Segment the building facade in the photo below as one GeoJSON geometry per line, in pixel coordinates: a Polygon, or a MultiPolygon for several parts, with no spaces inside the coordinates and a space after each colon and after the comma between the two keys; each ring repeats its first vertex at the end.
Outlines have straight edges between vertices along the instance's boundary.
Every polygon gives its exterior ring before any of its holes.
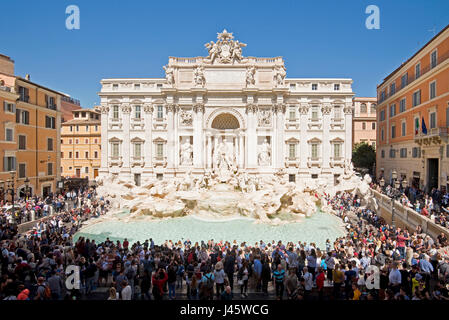
{"type": "Polygon", "coordinates": [[[354,111],[353,120],[353,146],[360,143],[366,143],[373,146],[375,149],[376,145],[376,111],[377,97],[354,97],[353,100],[354,111]]]}
{"type": "Polygon", "coordinates": [[[2,154],[2,171],[0,176],[10,176],[8,172],[15,171],[14,187],[17,195],[25,195],[26,179],[29,179],[29,193],[44,196],[57,190],[57,182],[60,177],[60,102],[61,94],[31,81],[28,75],[24,78],[14,75],[14,61],[4,55],[0,55],[0,80],[2,88],[3,110],[5,116],[0,119],[5,132],[0,135],[5,138],[6,148],[1,150],[2,154]]]}
{"type": "Polygon", "coordinates": [[[449,180],[449,143],[448,138],[449,116],[449,24],[410,58],[388,76],[377,88],[378,99],[377,116],[377,142],[378,146],[377,159],[377,177],[383,176],[388,182],[395,177],[399,180],[405,180],[408,184],[412,184],[429,190],[433,187],[447,187],[449,180]]]}
{"type": "Polygon", "coordinates": [[[101,127],[100,114],[92,109],[78,109],[73,112],[73,119],[63,123],[61,127],[61,175],[66,178],[87,178],[92,181],[98,176],[100,167],[101,147],[101,127]]]}
{"type": "Polygon", "coordinates": [[[170,57],[165,70],[166,78],[126,79],[102,79],[100,97],[102,147],[100,176],[115,175],[140,183],[141,179],[152,177],[161,179],[184,175],[189,172],[197,176],[211,171],[224,176],[227,171],[237,169],[251,175],[267,175],[281,172],[291,181],[301,181],[305,182],[319,178],[333,184],[344,171],[345,161],[350,160],[352,153],[352,119],[353,115],[351,79],[312,79],[286,78],[286,71],[282,57],[265,58],[243,57],[241,48],[247,45],[233,39],[233,35],[225,30],[218,34],[217,41],[205,44],[209,53],[207,57],[182,58],[170,57]]]}
{"type": "Polygon", "coordinates": [[[68,121],[73,119],[73,111],[74,111],[81,108],[80,101],[69,96],[70,95],[63,94],[61,97],[61,123],[68,121]]]}

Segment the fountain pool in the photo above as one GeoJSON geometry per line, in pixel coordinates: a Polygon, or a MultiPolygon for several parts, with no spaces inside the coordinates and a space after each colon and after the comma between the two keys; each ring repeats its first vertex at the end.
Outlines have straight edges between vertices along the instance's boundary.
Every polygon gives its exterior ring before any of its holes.
{"type": "MultiPolygon", "coordinates": [[[[336,216],[319,211],[311,217],[305,218],[300,222],[295,222],[279,225],[273,225],[262,223],[254,223],[254,219],[242,218],[220,221],[205,221],[192,216],[177,218],[165,219],[157,221],[138,220],[126,222],[122,221],[107,221],[95,223],[82,228],[75,236],[75,242],[80,236],[94,240],[98,243],[104,241],[108,237],[113,241],[127,239],[131,243],[152,238],[156,244],[160,244],[167,240],[179,241],[189,239],[193,242],[212,239],[230,241],[236,240],[239,244],[244,241],[252,245],[261,240],[268,242],[281,240],[285,243],[289,241],[298,242],[298,241],[315,242],[320,248],[324,248],[326,239],[334,240],[345,234],[342,221],[336,216]]],[[[126,216],[125,212],[115,216],[126,216]]]]}

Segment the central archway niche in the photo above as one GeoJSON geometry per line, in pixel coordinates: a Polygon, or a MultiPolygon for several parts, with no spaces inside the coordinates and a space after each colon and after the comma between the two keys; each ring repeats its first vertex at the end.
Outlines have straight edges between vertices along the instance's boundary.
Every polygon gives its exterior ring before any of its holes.
{"type": "Polygon", "coordinates": [[[211,127],[214,129],[224,130],[229,129],[236,129],[240,128],[240,125],[238,119],[233,115],[229,113],[223,113],[218,115],[217,115],[212,122],[211,127]]]}

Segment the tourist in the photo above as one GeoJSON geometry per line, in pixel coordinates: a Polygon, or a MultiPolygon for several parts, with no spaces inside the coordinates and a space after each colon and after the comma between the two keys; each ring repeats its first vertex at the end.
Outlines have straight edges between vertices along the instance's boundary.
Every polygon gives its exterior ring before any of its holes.
{"type": "Polygon", "coordinates": [[[127,280],[123,280],[121,284],[122,289],[123,288],[121,292],[121,299],[124,300],[131,300],[132,298],[132,291],[131,287],[128,282],[127,280]]]}
{"type": "Polygon", "coordinates": [[[225,290],[221,293],[221,300],[228,301],[232,300],[233,298],[233,294],[230,286],[226,286],[225,290]]]}
{"type": "Polygon", "coordinates": [[[283,269],[281,264],[277,264],[277,268],[273,273],[273,282],[275,287],[277,300],[282,300],[283,297],[284,285],[285,270],[283,269]]]}
{"type": "Polygon", "coordinates": [[[316,279],[316,285],[318,293],[319,300],[323,300],[323,294],[325,278],[325,273],[323,268],[321,266],[318,270],[318,273],[316,279]]]}
{"type": "Polygon", "coordinates": [[[246,298],[248,296],[247,294],[248,286],[248,282],[250,274],[250,267],[249,269],[247,260],[242,260],[242,265],[238,271],[237,276],[238,282],[240,286],[240,290],[241,296],[242,298],[246,298]]]}
{"type": "Polygon", "coordinates": [[[218,261],[215,266],[214,277],[215,278],[216,292],[217,299],[219,299],[220,295],[224,290],[225,273],[223,269],[223,263],[220,261],[218,261]]]}
{"type": "Polygon", "coordinates": [[[152,277],[153,290],[152,293],[155,300],[162,300],[164,295],[164,286],[168,279],[168,275],[167,274],[164,270],[163,268],[158,268],[157,272],[154,273],[152,277]]]}

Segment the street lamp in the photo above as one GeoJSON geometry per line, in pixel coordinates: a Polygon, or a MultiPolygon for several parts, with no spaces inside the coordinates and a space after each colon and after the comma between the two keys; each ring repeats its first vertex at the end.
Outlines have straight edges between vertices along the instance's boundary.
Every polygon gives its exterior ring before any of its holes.
{"type": "Polygon", "coordinates": [[[25,184],[25,195],[27,201],[29,197],[29,185],[30,181],[28,177],[27,176],[24,182],[25,184]]]}
{"type": "Polygon", "coordinates": [[[16,224],[16,220],[14,203],[15,193],[15,178],[16,172],[14,171],[10,171],[11,177],[12,178],[7,180],[8,186],[8,191],[12,192],[11,193],[12,199],[12,218],[13,224],[16,224]]]}
{"type": "Polygon", "coordinates": [[[404,190],[407,186],[408,184],[408,183],[406,179],[404,178],[402,181],[402,186],[404,190]]]}

